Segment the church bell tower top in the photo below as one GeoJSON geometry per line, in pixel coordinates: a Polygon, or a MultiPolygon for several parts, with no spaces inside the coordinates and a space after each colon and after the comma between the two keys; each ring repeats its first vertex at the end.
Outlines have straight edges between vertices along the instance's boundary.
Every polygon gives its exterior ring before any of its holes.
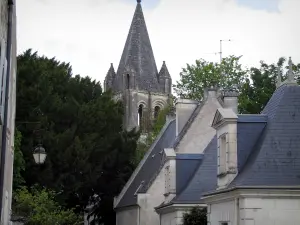
{"type": "Polygon", "coordinates": [[[137,0],[137,3],[141,3],[141,0],[137,0]]]}

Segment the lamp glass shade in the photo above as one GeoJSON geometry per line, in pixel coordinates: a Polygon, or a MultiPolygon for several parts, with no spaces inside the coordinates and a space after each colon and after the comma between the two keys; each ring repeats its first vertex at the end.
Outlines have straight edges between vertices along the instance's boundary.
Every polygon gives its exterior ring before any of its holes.
{"type": "Polygon", "coordinates": [[[42,164],[44,163],[47,156],[45,149],[41,146],[37,146],[34,151],[33,154],[34,159],[36,164],[42,164]]]}

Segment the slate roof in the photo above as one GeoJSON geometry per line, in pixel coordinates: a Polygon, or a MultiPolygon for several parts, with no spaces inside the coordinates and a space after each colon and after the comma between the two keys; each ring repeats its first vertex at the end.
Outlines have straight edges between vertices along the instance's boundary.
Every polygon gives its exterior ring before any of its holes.
{"type": "MultiPolygon", "coordinates": [[[[217,138],[215,135],[214,137],[203,152],[203,158],[190,181],[186,185],[182,192],[177,195],[171,202],[172,203],[188,204],[197,203],[202,203],[201,197],[202,197],[204,193],[217,189],[217,138]]],[[[238,115],[237,126],[237,137],[238,141],[237,145],[238,153],[238,161],[239,159],[238,167],[241,169],[246,162],[256,142],[260,136],[266,125],[267,121],[267,115],[238,115]]]]}
{"type": "MultiPolygon", "coordinates": [[[[259,187],[264,186],[300,186],[300,180],[300,86],[295,86],[283,85],[276,90],[268,103],[260,115],[238,115],[237,132],[238,164],[239,174],[227,188],[249,186],[255,186],[259,187]]],[[[216,135],[204,151],[204,157],[195,174],[183,191],[172,200],[172,203],[201,203],[201,197],[204,195],[215,194],[217,186],[217,139],[216,135]]]]}
{"type": "Polygon", "coordinates": [[[217,166],[216,167],[217,159],[217,140],[216,135],[206,148],[203,153],[203,157],[202,161],[191,180],[186,186],[183,191],[172,200],[172,203],[200,203],[200,199],[202,195],[202,193],[216,188],[217,166]]]}
{"type": "Polygon", "coordinates": [[[181,192],[186,185],[194,174],[195,170],[196,169],[197,169],[203,158],[203,154],[177,154],[176,157],[176,194],[182,193],[181,192]]]}
{"type": "Polygon", "coordinates": [[[268,103],[262,112],[268,116],[268,122],[263,134],[254,147],[252,152],[244,167],[241,170],[235,180],[231,183],[230,187],[237,186],[289,186],[300,185],[300,86],[295,86],[283,85],[276,90],[268,103]]]}
{"type": "Polygon", "coordinates": [[[163,61],[163,64],[159,73],[159,77],[167,78],[171,79],[171,77],[167,67],[165,61],[163,61]]]}
{"type": "Polygon", "coordinates": [[[153,180],[153,178],[159,170],[161,165],[164,149],[165,148],[173,147],[173,143],[175,139],[176,131],[176,121],[174,120],[169,123],[165,125],[160,134],[156,142],[150,148],[147,154],[145,162],[140,169],[119,203],[116,207],[117,208],[129,206],[137,204],[137,199],[134,193],[145,193],[153,180]]]}
{"type": "Polygon", "coordinates": [[[158,76],[158,72],[152,48],[143,13],[141,4],[138,1],[133,18],[124,48],[117,72],[117,76],[114,82],[114,89],[118,90],[118,91],[122,90],[122,79],[123,74],[129,70],[135,73],[137,85],[140,90],[159,92],[158,76]]]}

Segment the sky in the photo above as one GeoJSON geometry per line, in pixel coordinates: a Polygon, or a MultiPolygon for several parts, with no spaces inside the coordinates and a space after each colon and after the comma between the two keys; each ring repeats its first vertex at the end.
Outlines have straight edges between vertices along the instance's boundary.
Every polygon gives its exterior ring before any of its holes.
{"type": "MultiPolygon", "coordinates": [[[[300,63],[300,0],[142,0],[142,5],[146,22],[158,69],[158,71],[165,60],[174,83],[180,78],[179,74],[186,63],[192,64],[197,59],[202,58],[209,61],[219,62],[220,40],[233,40],[222,42],[223,58],[230,55],[243,56],[241,62],[245,67],[258,66],[261,60],[270,63],[277,62],[278,58],[291,56],[294,63],[300,63]]],[[[18,49],[19,54],[30,48],[40,54],[66,62],[70,62],[72,66],[74,75],[89,76],[98,81],[103,81],[112,62],[116,71],[118,66],[136,5],[136,0],[22,0],[17,2],[17,27],[18,49]]]]}

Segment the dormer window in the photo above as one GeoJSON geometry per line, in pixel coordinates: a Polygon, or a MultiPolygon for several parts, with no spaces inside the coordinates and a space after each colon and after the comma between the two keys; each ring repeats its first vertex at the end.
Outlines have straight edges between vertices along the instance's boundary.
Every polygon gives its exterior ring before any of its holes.
{"type": "Polygon", "coordinates": [[[216,129],[217,133],[218,143],[218,188],[225,188],[235,177],[237,173],[238,160],[237,157],[237,121],[238,117],[231,108],[223,109],[225,108],[219,108],[216,113],[213,122],[212,126],[216,129]]]}
{"type": "Polygon", "coordinates": [[[227,164],[228,160],[228,149],[227,132],[219,137],[218,146],[218,175],[220,176],[226,174],[228,166],[227,164]]]}

